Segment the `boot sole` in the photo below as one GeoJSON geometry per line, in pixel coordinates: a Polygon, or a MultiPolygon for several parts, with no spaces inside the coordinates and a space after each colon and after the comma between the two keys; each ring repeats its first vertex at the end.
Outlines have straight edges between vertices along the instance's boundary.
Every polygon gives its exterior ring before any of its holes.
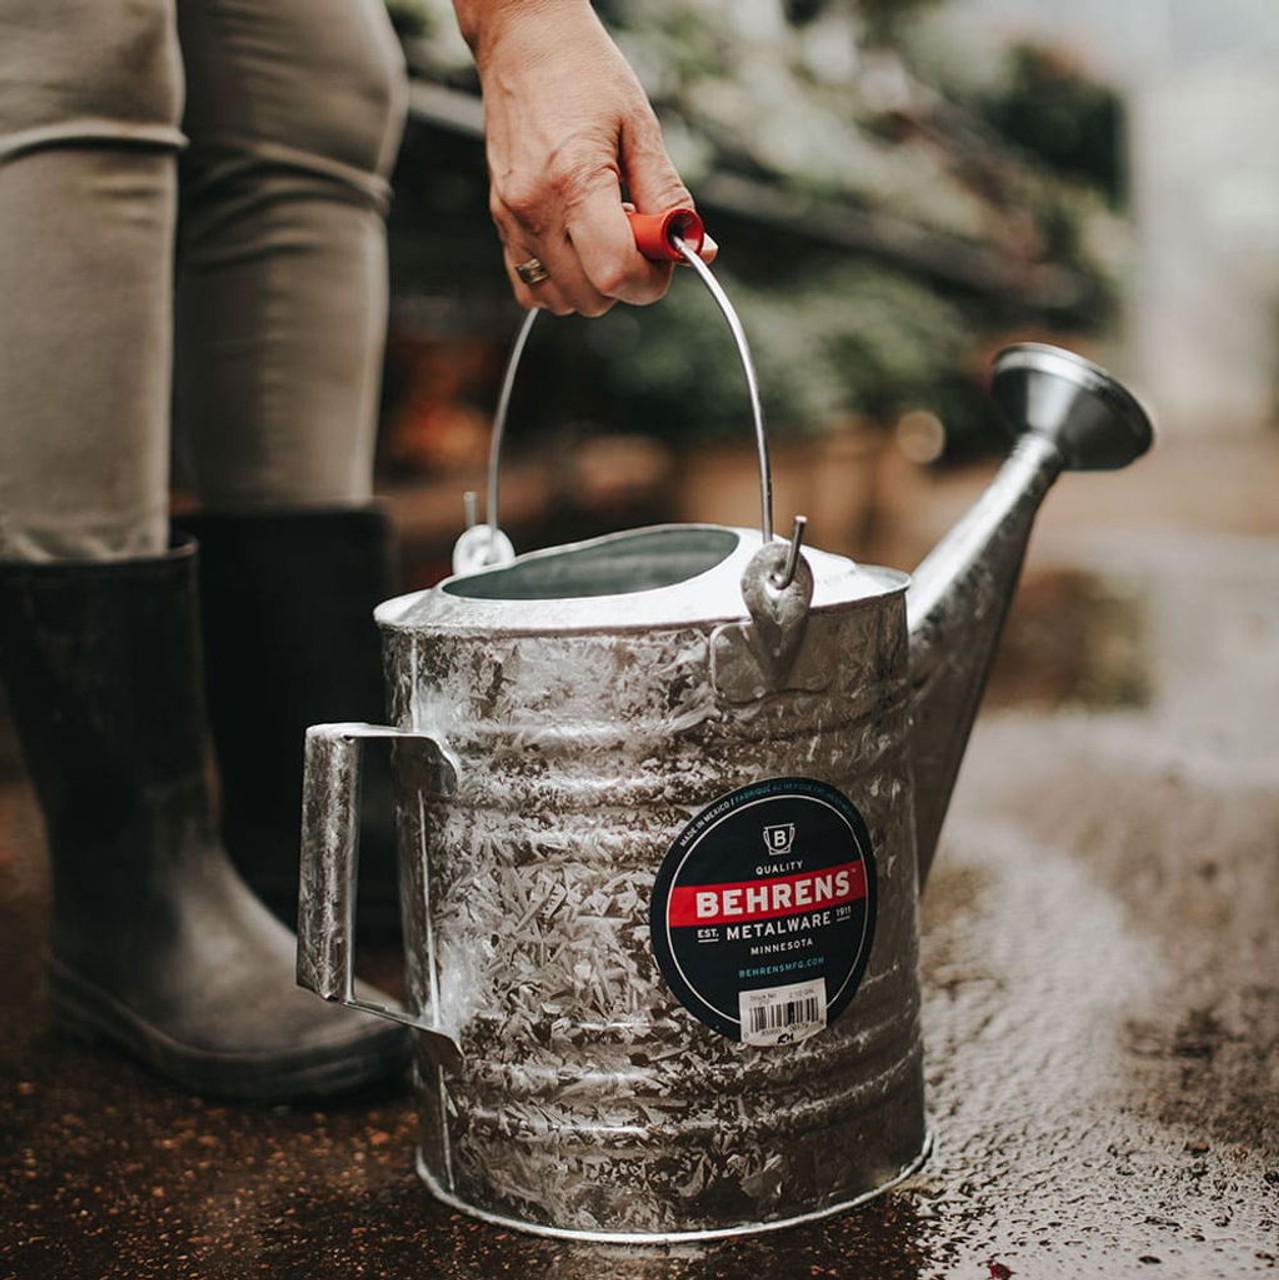
{"type": "Polygon", "coordinates": [[[403,1073],[410,1058],[411,1032],[393,1025],[377,1026],[365,1039],[288,1054],[221,1053],[181,1043],[142,1019],[118,1001],[51,957],[48,967],[50,1004],[56,1025],[83,1040],[117,1046],[193,1094],[265,1103],[334,1097],[386,1082],[403,1073]]]}

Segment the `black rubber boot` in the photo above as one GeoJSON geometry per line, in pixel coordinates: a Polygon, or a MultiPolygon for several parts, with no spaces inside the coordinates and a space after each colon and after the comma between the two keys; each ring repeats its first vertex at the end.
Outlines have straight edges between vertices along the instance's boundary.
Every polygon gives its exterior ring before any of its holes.
{"type": "Polygon", "coordinates": [[[269,1101],[335,1094],[387,1078],[403,1068],[407,1045],[402,1027],[320,1001],[295,985],[295,939],[243,884],[216,837],[204,771],[205,717],[200,675],[195,547],[189,543],[157,559],[0,565],[0,664],[24,755],[44,813],[54,883],[50,931],[50,996],[57,1019],[72,1029],[116,1042],[195,1093],[269,1101]]]}
{"type": "MultiPolygon", "coordinates": [[[[244,878],[280,918],[293,926],[296,920],[303,755],[306,728],[315,723],[342,721],[385,722],[385,701],[380,642],[373,608],[396,592],[390,521],[379,508],[181,516],[174,524],[198,539],[207,690],[222,791],[221,829],[226,846],[244,878]]],[[[357,924],[365,941],[395,939],[399,925],[392,793],[386,756],[371,750],[365,766],[357,924]]]]}

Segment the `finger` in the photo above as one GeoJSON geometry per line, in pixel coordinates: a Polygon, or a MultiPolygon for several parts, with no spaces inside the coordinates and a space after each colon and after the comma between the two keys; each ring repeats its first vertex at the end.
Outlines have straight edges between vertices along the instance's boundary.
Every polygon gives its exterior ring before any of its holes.
{"type": "Polygon", "coordinates": [[[500,208],[494,208],[494,218],[502,244],[504,265],[513,294],[517,302],[526,309],[547,309],[559,314],[567,314],[573,309],[559,288],[544,260],[531,245],[532,239],[521,234],[512,234],[508,218],[500,208]],[[538,267],[546,273],[543,279],[529,278],[530,270],[538,267]]]}
{"type": "Polygon", "coordinates": [[[653,263],[639,252],[616,179],[610,182],[601,182],[572,208],[567,223],[568,233],[585,277],[592,287],[606,297],[637,305],[651,303],[664,295],[671,279],[671,263],[653,263]]]}
{"type": "MultiPolygon", "coordinates": [[[[622,132],[620,140],[620,156],[626,176],[629,193],[640,208],[655,212],[662,212],[675,208],[695,208],[694,201],[667,154],[660,128],[655,116],[650,112],[632,118],[622,132]]],[[[705,262],[712,263],[718,255],[718,244],[709,234],[705,234],[697,255],[705,262]]]]}
{"type": "Polygon", "coordinates": [[[515,211],[493,191],[491,195],[491,213],[504,245],[507,269],[514,293],[522,305],[543,307],[559,314],[576,312],[589,316],[603,315],[616,301],[596,288],[584,270],[576,248],[562,218],[543,215],[537,218],[515,211]],[[531,285],[517,277],[516,265],[536,257],[550,275],[550,280],[531,285]]]}
{"type": "Polygon", "coordinates": [[[616,299],[598,288],[585,269],[578,247],[573,238],[571,222],[567,224],[558,232],[540,240],[540,256],[553,277],[558,288],[570,304],[572,310],[586,316],[601,316],[614,305],[616,299]]]}
{"type": "MultiPolygon", "coordinates": [[[[505,258],[508,277],[517,300],[524,306],[547,309],[558,315],[577,313],[590,316],[602,315],[613,306],[614,300],[598,293],[585,278],[575,251],[563,238],[543,237],[536,248],[511,249],[509,242],[505,247],[505,258]],[[546,274],[542,280],[526,280],[528,264],[537,262],[546,274]],[[522,274],[520,266],[527,268],[522,274]]],[[[526,246],[534,242],[526,237],[516,242],[526,246]]]]}
{"type": "Polygon", "coordinates": [[[562,264],[557,264],[552,254],[540,247],[546,238],[525,228],[504,203],[494,197],[491,202],[491,215],[502,244],[504,264],[512,292],[517,302],[526,309],[547,309],[558,315],[568,315],[576,309],[562,286],[561,279],[565,274],[562,264]],[[542,279],[525,279],[534,263],[546,274],[542,279]]]}
{"type": "Polygon", "coordinates": [[[517,264],[527,264],[540,257],[529,250],[512,251],[508,248],[505,257],[505,265],[512,292],[518,304],[526,309],[547,309],[558,315],[568,315],[575,309],[549,273],[546,279],[530,284],[516,271],[517,264]]]}
{"type": "Polygon", "coordinates": [[[619,157],[630,197],[642,211],[660,212],[675,208],[694,208],[693,199],[667,154],[659,125],[652,111],[634,113],[624,124],[619,137],[619,157]]]}

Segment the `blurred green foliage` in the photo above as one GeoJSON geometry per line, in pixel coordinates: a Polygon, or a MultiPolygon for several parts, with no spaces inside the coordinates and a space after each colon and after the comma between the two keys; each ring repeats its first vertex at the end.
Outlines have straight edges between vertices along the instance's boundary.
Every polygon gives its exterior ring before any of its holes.
{"type": "MultiPolygon", "coordinates": [[[[751,345],[770,428],[780,434],[811,434],[851,413],[889,422],[907,408],[933,403],[963,359],[966,342],[962,311],[910,276],[870,262],[838,262],[803,270],[783,286],[758,284],[721,266],[716,273],[739,314],[751,345]]],[[[613,425],[673,437],[746,437],[750,423],[744,375],[728,328],[709,294],[685,271],[680,271],[661,305],[618,312],[586,329],[613,425]]]]}
{"type": "Polygon", "coordinates": [[[1109,86],[1094,80],[1053,49],[1032,45],[1017,45],[1008,52],[1003,71],[997,82],[981,89],[973,104],[994,130],[1032,155],[1053,173],[1102,191],[1113,208],[1122,208],[1126,197],[1124,163],[1126,122],[1122,98],[1109,86]]]}

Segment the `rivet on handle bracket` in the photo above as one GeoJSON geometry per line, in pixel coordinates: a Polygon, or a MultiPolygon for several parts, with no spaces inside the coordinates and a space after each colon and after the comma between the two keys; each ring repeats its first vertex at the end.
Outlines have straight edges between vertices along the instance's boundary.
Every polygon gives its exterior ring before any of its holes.
{"type": "Polygon", "coordinates": [[[748,562],[740,583],[750,621],[719,626],[711,637],[713,680],[717,692],[730,703],[745,704],[784,691],[816,692],[830,685],[831,668],[800,659],[804,640],[811,627],[809,613],[814,587],[813,572],[800,550],[806,519],[798,516],[791,542],[773,541],[762,546],[748,562]]]}

